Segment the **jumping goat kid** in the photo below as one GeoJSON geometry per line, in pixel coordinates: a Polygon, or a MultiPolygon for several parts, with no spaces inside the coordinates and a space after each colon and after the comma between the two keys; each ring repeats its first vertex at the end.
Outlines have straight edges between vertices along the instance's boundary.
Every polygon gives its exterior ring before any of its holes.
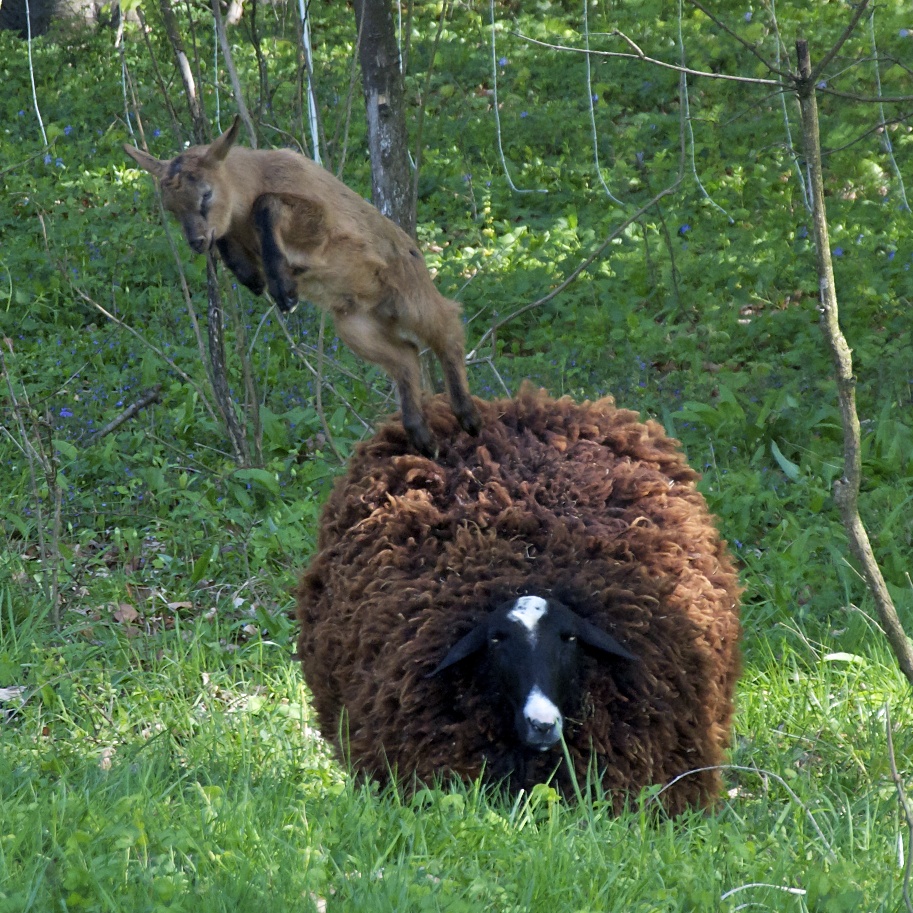
{"type": "Polygon", "coordinates": [[[291,150],[257,150],[234,146],[240,123],[237,117],[231,127],[210,145],[190,147],[173,159],[161,160],[129,145],[123,146],[128,155],[160,182],[164,206],[178,218],[191,249],[200,254],[215,248],[240,282],[259,295],[266,289],[283,312],[291,312],[301,297],[331,312],[338,335],[355,353],[384,369],[397,384],[404,428],[412,447],[432,458],[437,449],[421,408],[419,343],[429,346],[440,362],[451,406],[462,428],[474,436],[480,429],[479,413],[469,393],[464,356],[464,335],[458,303],[442,296],[434,285],[423,258],[410,236],[321,166],[291,150]]]}

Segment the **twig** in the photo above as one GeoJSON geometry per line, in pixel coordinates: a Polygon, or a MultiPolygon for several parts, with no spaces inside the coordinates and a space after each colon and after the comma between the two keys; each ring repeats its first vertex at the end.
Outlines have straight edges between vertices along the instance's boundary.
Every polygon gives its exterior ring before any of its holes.
{"type": "Polygon", "coordinates": [[[698,768],[683,772],[667,783],[651,797],[650,801],[657,801],[660,795],[682,779],[692,775],[715,770],[724,771],[739,771],[751,773],[758,776],[769,777],[779,783],[789,795],[792,800],[802,809],[827,851],[828,860],[835,863],[837,858],[829,842],[809,809],[787,783],[785,779],[772,772],[749,766],[730,764],[724,764],[698,768]]]}
{"type": "Polygon", "coordinates": [[[699,10],[720,28],[740,44],[761,62],[768,71],[774,73],[787,80],[791,78],[791,74],[785,72],[773,65],[764,57],[760,53],[755,46],[743,38],[697,0],[688,0],[686,1],[699,10]]]}
{"type": "Polygon", "coordinates": [[[908,913],[913,913],[913,903],[910,892],[911,872],[913,872],[913,811],[906,797],[903,782],[899,774],[894,750],[890,706],[886,702],[885,711],[886,739],[891,773],[901,807],[905,817],[908,831],[908,847],[906,858],[903,885],[903,897],[908,913]]]}
{"type": "Polygon", "coordinates": [[[227,38],[219,7],[219,0],[212,0],[212,7],[215,26],[224,61],[232,86],[233,93],[239,114],[247,130],[250,144],[252,148],[256,149],[258,144],[256,131],[245,102],[239,78],[234,64],[230,46],[227,38]]]}
{"type": "Polygon", "coordinates": [[[611,34],[622,38],[632,47],[636,49],[637,53],[629,53],[587,50],[583,48],[555,44],[535,39],[518,32],[512,32],[515,36],[530,43],[553,50],[558,50],[603,57],[639,60],[664,68],[688,75],[729,81],[747,85],[761,85],[775,87],[786,91],[789,87],[788,83],[768,79],[734,76],[726,74],[695,70],[666,62],[646,55],[637,45],[616,28],[611,34]]]}
{"type": "Polygon", "coordinates": [[[776,890],[798,896],[805,896],[808,892],[804,889],[765,883],[751,883],[749,884],[741,885],[728,891],[721,895],[720,900],[725,900],[737,893],[749,889],[764,888],[776,890]]]}
{"type": "Polygon", "coordinates": [[[318,354],[316,394],[316,409],[321,421],[327,439],[334,453],[341,463],[345,461],[337,447],[333,436],[328,424],[323,406],[322,392],[323,386],[324,358],[324,338],[326,318],[326,312],[322,310],[318,336],[318,354]]]}
{"type": "Polygon", "coordinates": [[[94,433],[90,439],[92,443],[99,441],[114,431],[142,410],[151,404],[159,401],[162,385],[158,383],[148,390],[135,402],[129,406],[119,415],[105,426],[94,433]]]}
{"type": "Polygon", "coordinates": [[[837,41],[825,54],[814,69],[808,73],[804,73],[800,64],[800,77],[806,77],[813,84],[817,82],[825,69],[839,52],[843,45],[852,34],[866,10],[869,0],[860,0],[850,21],[843,33],[837,41]]]}
{"type": "Polygon", "coordinates": [[[294,354],[303,362],[306,367],[319,383],[323,383],[346,407],[359,422],[363,425],[366,430],[371,430],[371,426],[357,411],[354,407],[335,387],[332,383],[321,377],[320,373],[303,353],[300,346],[294,340],[282,315],[277,310],[275,315],[280,326],[283,330],[294,354]]]}
{"type": "Polygon", "coordinates": [[[589,257],[584,260],[580,265],[555,288],[540,299],[525,305],[490,326],[481,336],[473,350],[467,354],[467,359],[476,357],[478,350],[498,329],[525,313],[547,303],[567,288],[587,267],[591,265],[607,246],[629,226],[645,214],[662,198],[674,192],[681,182],[682,178],[680,174],[671,185],[660,192],[611,232],[589,257]]]}
{"type": "Polygon", "coordinates": [[[444,25],[449,15],[453,0],[448,0],[441,5],[441,11],[438,21],[437,28],[430,52],[429,63],[426,70],[424,86],[419,102],[415,131],[415,150],[410,209],[415,213],[417,206],[420,172],[422,161],[422,140],[426,106],[427,100],[430,94],[430,86],[432,77],[435,71],[434,65],[444,25]]]}
{"type": "Polygon", "coordinates": [[[491,37],[490,44],[492,68],[492,110],[494,115],[499,155],[505,177],[511,189],[517,193],[548,193],[547,189],[542,188],[526,189],[520,189],[516,187],[508,170],[503,149],[498,93],[497,66],[495,30],[495,19],[494,0],[490,0],[490,31],[491,37]]]}
{"type": "Polygon", "coordinates": [[[112,314],[82,291],[78,286],[71,286],[77,295],[88,304],[96,309],[110,320],[130,333],[149,349],[157,355],[188,384],[195,390],[213,420],[219,421],[205,392],[194,379],[185,372],[159,348],[144,337],[141,333],[112,314]]]}

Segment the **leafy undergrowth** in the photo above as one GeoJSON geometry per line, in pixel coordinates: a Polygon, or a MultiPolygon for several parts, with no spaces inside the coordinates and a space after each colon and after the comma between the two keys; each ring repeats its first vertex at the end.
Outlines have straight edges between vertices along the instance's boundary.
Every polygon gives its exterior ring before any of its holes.
{"type": "MultiPolygon", "coordinates": [[[[830,487],[841,471],[842,430],[817,321],[817,281],[797,155],[793,101],[718,80],[689,83],[691,126],[681,187],[618,236],[579,279],[551,301],[510,317],[557,286],[635,209],[673,181],[679,168],[679,77],[631,60],[593,59],[589,86],[582,57],[528,42],[581,46],[581,10],[545,0],[537,5],[497,4],[494,62],[487,4],[455,4],[432,61],[437,11],[417,9],[406,84],[411,113],[424,104],[419,236],[442,290],[465,305],[473,392],[489,398],[515,390],[524,378],[578,398],[606,395],[665,424],[704,475],[703,490],[744,570],[744,660],[728,797],[717,813],[656,822],[649,795],[632,813],[613,821],[597,799],[569,807],[545,786],[512,804],[472,787],[425,790],[411,801],[358,784],[333,763],[309,726],[307,695],[292,661],[291,586],[315,546],[319,509],[348,452],[394,404],[386,380],[339,345],[305,306],[288,323],[312,368],[323,363],[324,387],[292,349],[276,314],[223,277],[230,383],[254,458],[238,469],[215,409],[190,309],[205,323],[205,271],[171,222],[161,220],[151,182],[125,158],[120,143],[135,140],[110,34],[64,31],[32,43],[35,90],[50,146],[44,147],[34,111],[26,43],[0,33],[0,342],[4,374],[0,391],[0,911],[165,909],[514,910],[897,910],[908,840],[890,774],[885,715],[893,717],[896,761],[907,777],[913,744],[909,693],[883,643],[833,505],[830,487]],[[98,432],[157,383],[161,397],[109,435],[98,432]],[[60,591],[61,628],[51,626],[55,588],[60,591]],[[492,107],[496,75],[502,159],[492,107]]],[[[913,150],[913,131],[903,118],[879,129],[879,109],[825,92],[876,93],[871,46],[876,41],[884,95],[911,95],[909,10],[891,0],[849,41],[828,72],[820,97],[829,213],[842,324],[854,351],[864,441],[862,511],[906,630],[913,630],[911,567],[913,219],[903,204],[913,150]]],[[[678,23],[674,3],[646,0],[588,7],[593,47],[628,50],[616,27],[658,58],[679,61],[678,29],[693,69],[765,77],[758,58],[692,9],[678,23]]],[[[344,4],[314,4],[318,94],[329,158],[363,194],[370,188],[361,104],[346,111],[354,25],[344,4]]],[[[148,7],[149,40],[128,24],[123,55],[152,153],[169,157],[187,140],[158,91],[160,72],[175,80],[157,11],[148,7]]],[[[267,146],[300,139],[293,18],[260,17],[270,89],[260,140],[267,146]]],[[[817,60],[852,13],[846,2],[777,4],[785,46],[807,31],[817,60]]],[[[770,61],[777,57],[769,5],[725,0],[714,11],[770,61]]],[[[215,129],[226,126],[227,79],[203,75],[200,94],[215,129]]],[[[258,65],[243,28],[232,37],[241,81],[256,96],[258,65]]],[[[192,9],[201,62],[212,60],[211,26],[202,7],[192,9]]]]}

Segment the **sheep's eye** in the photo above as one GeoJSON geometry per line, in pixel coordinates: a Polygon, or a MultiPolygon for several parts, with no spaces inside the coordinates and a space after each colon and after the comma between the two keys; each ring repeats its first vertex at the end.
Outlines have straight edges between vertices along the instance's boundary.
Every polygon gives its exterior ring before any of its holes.
{"type": "Polygon", "coordinates": [[[201,207],[201,212],[205,215],[209,208],[211,202],[212,196],[212,191],[213,190],[209,189],[204,192],[202,196],[201,207]]]}
{"type": "Polygon", "coordinates": [[[493,633],[490,637],[489,641],[491,645],[497,645],[501,643],[504,639],[504,635],[501,633],[493,633]]]}
{"type": "Polygon", "coordinates": [[[561,636],[561,640],[565,643],[572,644],[576,643],[577,639],[576,635],[572,633],[562,633],[561,636]]]}

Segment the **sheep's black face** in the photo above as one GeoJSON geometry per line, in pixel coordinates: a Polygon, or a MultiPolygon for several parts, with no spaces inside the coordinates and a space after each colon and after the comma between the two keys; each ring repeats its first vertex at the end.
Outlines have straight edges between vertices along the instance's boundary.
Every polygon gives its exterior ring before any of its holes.
{"type": "Polygon", "coordinates": [[[494,696],[506,702],[513,712],[515,731],[521,746],[536,751],[546,751],[561,739],[565,716],[579,699],[582,650],[588,648],[607,654],[634,660],[633,656],[609,635],[583,619],[561,603],[532,595],[521,597],[501,606],[453,647],[432,675],[474,654],[479,654],[487,672],[486,678],[497,692],[494,696]]]}

